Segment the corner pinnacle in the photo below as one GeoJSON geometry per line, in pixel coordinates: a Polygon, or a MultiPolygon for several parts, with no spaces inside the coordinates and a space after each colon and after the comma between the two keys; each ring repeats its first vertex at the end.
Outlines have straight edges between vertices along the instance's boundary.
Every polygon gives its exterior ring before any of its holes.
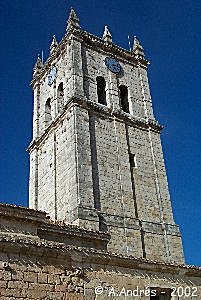
{"type": "Polygon", "coordinates": [[[34,74],[38,73],[38,71],[39,73],[43,66],[42,60],[41,62],[40,54],[38,54],[38,57],[36,62],[34,66],[34,70],[33,68],[34,72],[34,74]]]}
{"type": "Polygon", "coordinates": [[[113,43],[112,42],[112,36],[107,26],[105,26],[104,30],[103,37],[102,37],[105,42],[113,43]]]}
{"type": "Polygon", "coordinates": [[[58,45],[55,35],[53,35],[52,44],[51,42],[50,49],[50,53],[52,53],[57,46],[58,45]]]}
{"type": "Polygon", "coordinates": [[[75,10],[71,7],[70,13],[67,21],[67,26],[66,30],[67,32],[72,29],[75,28],[80,28],[79,21],[79,19],[76,14],[75,10]]]}
{"type": "Polygon", "coordinates": [[[133,52],[135,54],[136,58],[143,58],[145,57],[144,50],[137,37],[135,35],[134,37],[133,52]]]}

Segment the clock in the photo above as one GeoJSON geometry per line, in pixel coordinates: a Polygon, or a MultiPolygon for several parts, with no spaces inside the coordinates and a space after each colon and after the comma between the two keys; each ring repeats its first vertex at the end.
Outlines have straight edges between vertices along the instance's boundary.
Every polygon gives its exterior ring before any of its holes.
{"type": "Polygon", "coordinates": [[[111,57],[106,57],[105,60],[105,64],[110,71],[117,74],[121,71],[121,67],[118,61],[115,59],[111,57]]]}
{"type": "Polygon", "coordinates": [[[57,76],[57,68],[54,66],[53,66],[49,73],[47,79],[48,77],[48,84],[50,87],[56,78],[57,76]]]}

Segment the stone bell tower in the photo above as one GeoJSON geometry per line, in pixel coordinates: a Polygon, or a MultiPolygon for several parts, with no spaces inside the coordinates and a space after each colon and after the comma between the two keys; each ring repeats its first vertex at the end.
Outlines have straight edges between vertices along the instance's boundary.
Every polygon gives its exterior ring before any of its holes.
{"type": "Polygon", "coordinates": [[[162,261],[177,262],[183,262],[183,253],[179,228],[174,222],[171,205],[160,139],[160,132],[162,128],[154,118],[147,74],[148,62],[145,57],[143,48],[135,36],[133,51],[125,50],[113,43],[111,34],[106,26],[102,39],[80,29],[79,20],[72,8],[67,23],[66,34],[58,44],[54,35],[49,57],[43,65],[39,57],[35,65],[32,83],[34,95],[33,140],[29,146],[30,158],[30,193],[29,204],[31,208],[47,211],[52,219],[61,220],[93,230],[107,231],[111,232],[111,240],[107,249],[113,252],[162,261]]]}

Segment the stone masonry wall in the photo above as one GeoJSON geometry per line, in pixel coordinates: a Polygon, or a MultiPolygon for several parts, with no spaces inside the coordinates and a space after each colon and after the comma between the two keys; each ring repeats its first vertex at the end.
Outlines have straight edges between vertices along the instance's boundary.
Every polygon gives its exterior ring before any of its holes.
{"type": "Polygon", "coordinates": [[[21,299],[72,300],[139,299],[146,300],[150,299],[150,291],[161,292],[174,292],[171,300],[189,300],[199,300],[201,296],[201,269],[197,267],[175,264],[170,264],[149,260],[107,253],[107,244],[109,240],[109,235],[104,233],[85,230],[76,226],[68,225],[63,222],[55,222],[48,220],[45,213],[25,208],[0,204],[0,300],[21,299]]]}
{"type": "Polygon", "coordinates": [[[101,104],[96,104],[96,109],[87,108],[85,102],[73,101],[57,122],[39,142],[39,151],[34,153],[38,155],[37,179],[38,193],[37,208],[47,211],[51,218],[61,219],[77,225],[96,230],[100,229],[100,213],[105,222],[105,230],[111,231],[112,237],[109,249],[112,251],[142,256],[142,250],[147,258],[163,259],[166,252],[166,259],[182,262],[183,258],[180,235],[178,230],[174,223],[169,196],[164,164],[160,142],[159,133],[125,123],[124,119],[111,114],[107,108],[101,113],[101,104]],[[135,167],[130,168],[129,157],[130,153],[135,156],[135,167]],[[168,229],[161,227],[163,222],[172,226],[168,229]],[[155,247],[159,242],[162,251],[155,251],[155,247]],[[167,238],[167,235],[173,235],[173,238],[167,238]],[[174,246],[170,245],[173,240],[174,246]],[[142,244],[144,238],[144,247],[142,244]]]}
{"type": "Polygon", "coordinates": [[[38,125],[38,134],[30,146],[30,207],[45,210],[52,219],[61,220],[90,229],[96,230],[109,231],[112,237],[108,249],[126,255],[134,255],[168,261],[184,261],[179,228],[174,224],[160,139],[160,127],[154,118],[147,74],[147,60],[137,61],[133,55],[116,46],[106,47],[97,38],[87,34],[74,31],[65,36],[60,45],[60,51],[51,53],[39,77],[34,78],[34,133],[38,125]],[[98,101],[96,80],[98,76],[104,77],[106,85],[105,91],[107,105],[101,105],[98,101]],[[119,85],[126,85],[128,89],[128,98],[130,114],[124,112],[121,108],[119,90],[119,85]],[[114,55],[121,65],[121,71],[118,75],[109,71],[105,64],[105,58],[114,55]],[[49,97],[51,101],[51,122],[47,125],[45,114],[45,103],[49,97]],[[54,83],[49,87],[47,78],[50,71],[53,66],[57,68],[57,76],[54,83]],[[63,107],[58,102],[57,89],[61,82],[63,86],[63,107]],[[161,244],[161,250],[156,252],[157,244],[161,244]]]}
{"type": "MultiPolygon", "coordinates": [[[[27,255],[18,255],[9,253],[9,257],[6,255],[1,255],[1,262],[8,262],[9,268],[0,268],[0,294],[1,300],[21,299],[43,299],[54,300],[58,299],[65,300],[79,300],[132,299],[150,300],[150,286],[154,291],[160,288],[164,291],[171,289],[172,293],[176,288],[174,300],[178,299],[178,294],[181,295],[180,300],[199,300],[201,296],[201,286],[200,278],[196,276],[184,269],[187,274],[181,275],[182,269],[176,271],[170,268],[166,271],[162,270],[157,270],[157,265],[154,265],[152,270],[143,269],[138,267],[132,267],[117,265],[105,265],[96,263],[94,260],[90,262],[85,260],[82,264],[73,259],[71,262],[63,256],[58,257],[50,256],[50,252],[44,252],[42,256],[37,250],[37,256],[27,255]],[[190,297],[185,297],[185,293],[190,294],[190,297]],[[97,295],[98,287],[101,294],[97,295]]],[[[81,259],[87,259],[79,253],[78,257],[81,259]]],[[[70,257],[74,256],[72,251],[69,255],[70,257]]]]}

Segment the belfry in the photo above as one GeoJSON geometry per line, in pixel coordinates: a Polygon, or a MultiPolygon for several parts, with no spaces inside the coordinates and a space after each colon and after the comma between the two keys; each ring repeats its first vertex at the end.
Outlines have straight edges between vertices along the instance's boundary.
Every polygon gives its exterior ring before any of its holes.
{"type": "Polygon", "coordinates": [[[108,250],[123,254],[172,262],[183,262],[183,253],[179,228],[174,222],[171,205],[160,139],[160,132],[162,128],[154,118],[147,74],[148,62],[145,58],[144,50],[136,36],[132,51],[123,49],[113,43],[111,34],[106,26],[101,39],[80,29],[79,20],[72,8],[68,19],[66,34],[58,44],[54,35],[50,49],[50,55],[43,66],[39,57],[35,66],[32,84],[34,92],[33,140],[29,148],[30,156],[30,207],[46,211],[52,219],[60,220],[89,229],[107,231],[112,235],[108,250]]]}

